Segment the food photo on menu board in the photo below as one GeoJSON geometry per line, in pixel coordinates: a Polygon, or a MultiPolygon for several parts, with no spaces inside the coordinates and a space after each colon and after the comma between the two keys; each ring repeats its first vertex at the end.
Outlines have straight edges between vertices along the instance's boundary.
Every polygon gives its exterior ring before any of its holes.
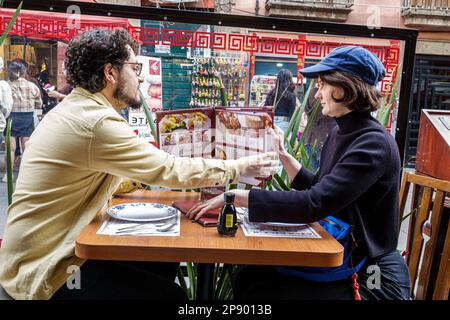
{"type": "MultiPolygon", "coordinates": [[[[273,111],[268,109],[240,108],[196,108],[165,111],[156,112],[156,119],[159,147],[166,152],[183,157],[192,157],[215,158],[225,160],[238,159],[242,157],[273,151],[272,140],[269,129],[273,127],[273,111]]],[[[241,177],[241,182],[259,186],[261,181],[253,178],[241,177]]]]}

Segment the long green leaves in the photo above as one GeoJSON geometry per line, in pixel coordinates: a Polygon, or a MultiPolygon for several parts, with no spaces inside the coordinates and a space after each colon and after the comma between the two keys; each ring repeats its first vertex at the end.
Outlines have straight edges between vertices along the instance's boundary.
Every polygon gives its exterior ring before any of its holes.
{"type": "Polygon", "coordinates": [[[153,136],[157,145],[159,144],[158,142],[158,138],[156,129],[154,121],[150,111],[143,95],[141,91],[139,91],[142,105],[143,105],[144,111],[151,130],[153,136]]]}
{"type": "MultiPolygon", "coordinates": [[[[11,205],[12,201],[13,187],[13,167],[11,155],[11,119],[9,119],[7,125],[6,138],[5,136],[6,142],[5,140],[6,146],[6,167],[7,185],[8,201],[8,205],[11,205]]],[[[23,1],[21,1],[10,21],[7,27],[4,31],[0,38],[0,47],[8,35],[18,16],[22,7],[23,1]]],[[[0,0],[0,8],[3,4],[3,0],[0,0]]]]}
{"type": "Polygon", "coordinates": [[[12,121],[13,120],[9,119],[7,124],[6,137],[5,136],[6,142],[5,140],[6,146],[6,165],[7,185],[8,201],[8,205],[11,205],[12,201],[13,187],[13,167],[11,155],[11,127],[12,121]]]}
{"type": "Polygon", "coordinates": [[[181,287],[185,291],[187,295],[189,300],[194,300],[196,299],[197,277],[197,263],[187,262],[186,265],[187,275],[189,283],[189,287],[187,284],[181,266],[179,268],[177,272],[177,278],[181,287]]]}
{"type": "MultiPolygon", "coordinates": [[[[389,121],[390,115],[395,104],[398,93],[397,93],[400,80],[401,70],[403,66],[399,65],[396,71],[394,84],[392,88],[391,94],[388,102],[387,100],[388,94],[385,95],[382,100],[381,105],[377,113],[376,117],[383,127],[386,127],[389,121]]],[[[392,78],[387,87],[390,88],[392,84],[392,78]]]]}
{"type": "MultiPolygon", "coordinates": [[[[313,122],[316,116],[317,110],[319,109],[320,103],[316,100],[312,111],[308,117],[307,123],[300,139],[298,137],[298,133],[303,114],[304,114],[307,102],[315,85],[315,81],[311,80],[300,107],[296,108],[292,117],[289,123],[288,128],[285,134],[284,141],[285,147],[288,153],[298,159],[306,168],[310,169],[311,160],[316,146],[314,144],[312,151],[308,156],[303,144],[304,137],[311,128],[313,122]]],[[[289,178],[284,168],[279,175],[278,172],[271,181],[264,184],[264,189],[270,190],[287,191],[291,190],[289,178]]]]}
{"type": "Polygon", "coordinates": [[[293,116],[292,117],[285,135],[285,139],[288,139],[288,141],[291,147],[294,148],[297,138],[297,134],[299,130],[301,119],[308,100],[308,98],[311,93],[312,88],[314,88],[315,84],[315,80],[311,80],[308,88],[300,107],[296,109],[293,116]]]}
{"type": "MultiPolygon", "coordinates": [[[[19,14],[22,7],[23,1],[21,1],[14,14],[6,29],[4,31],[0,39],[0,44],[1,46],[15,22],[19,14]]],[[[2,1],[1,5],[3,4],[3,0],[2,1]]]]}
{"type": "Polygon", "coordinates": [[[177,271],[177,278],[182,289],[187,293],[189,292],[189,290],[186,283],[183,272],[181,267],[180,265],[177,271]]]}
{"type": "MultiPolygon", "coordinates": [[[[6,138],[5,136],[6,142],[5,140],[6,146],[6,167],[7,185],[8,201],[8,205],[11,205],[12,201],[13,187],[13,167],[11,155],[11,119],[9,119],[7,125],[6,138]]],[[[7,27],[4,31],[0,38],[0,47],[8,35],[18,16],[22,7],[23,1],[21,1],[10,21],[7,27]]],[[[0,8],[3,4],[3,0],[0,0],[0,8]]]]}
{"type": "Polygon", "coordinates": [[[195,300],[196,298],[197,284],[197,263],[193,263],[189,262],[187,264],[187,269],[189,282],[190,284],[188,296],[191,300],[195,300]]]}
{"type": "MultiPolygon", "coordinates": [[[[213,278],[214,280],[214,285],[213,300],[231,300],[233,297],[232,282],[233,276],[240,267],[237,265],[217,263],[215,265],[213,278]]],[[[187,275],[189,284],[187,283],[181,267],[178,269],[177,276],[179,284],[187,294],[189,300],[196,300],[197,280],[198,273],[197,272],[198,264],[189,262],[186,265],[187,275]]]]}
{"type": "Polygon", "coordinates": [[[229,300],[233,299],[232,281],[235,273],[239,270],[240,266],[231,264],[216,264],[216,268],[217,272],[215,279],[216,279],[217,283],[215,287],[214,298],[216,300],[229,300]]]}

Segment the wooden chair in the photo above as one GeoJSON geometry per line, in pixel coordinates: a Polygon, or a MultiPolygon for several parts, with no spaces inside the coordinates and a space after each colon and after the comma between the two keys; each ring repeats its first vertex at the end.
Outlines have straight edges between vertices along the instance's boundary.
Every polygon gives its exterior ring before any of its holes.
{"type": "Polygon", "coordinates": [[[448,300],[450,283],[450,224],[448,224],[444,246],[444,250],[442,254],[437,277],[436,282],[436,286],[433,295],[433,300],[448,300]]]}
{"type": "Polygon", "coordinates": [[[450,193],[450,182],[429,177],[409,172],[405,172],[403,179],[400,194],[400,212],[404,214],[407,199],[410,185],[414,184],[414,189],[423,188],[423,192],[415,200],[417,192],[413,191],[413,198],[412,203],[410,220],[409,224],[406,257],[411,279],[411,291],[413,295],[417,279],[417,291],[415,297],[417,299],[447,299],[449,290],[449,255],[450,240],[448,222],[448,216],[444,211],[445,198],[447,193],[450,193]],[[424,243],[423,228],[430,215],[431,212],[431,230],[428,230],[430,237],[423,250],[424,243]],[[418,268],[422,257],[422,262],[419,270],[418,268]]]}

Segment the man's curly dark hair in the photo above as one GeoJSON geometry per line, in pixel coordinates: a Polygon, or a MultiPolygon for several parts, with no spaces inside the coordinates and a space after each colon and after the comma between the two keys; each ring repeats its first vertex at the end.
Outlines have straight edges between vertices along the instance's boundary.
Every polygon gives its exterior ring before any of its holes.
{"type": "Polygon", "coordinates": [[[70,41],[66,53],[65,65],[66,71],[66,76],[68,83],[74,86],[80,86],[92,93],[100,92],[106,85],[103,69],[106,64],[110,63],[120,71],[123,66],[125,61],[129,59],[129,52],[126,45],[130,45],[136,54],[138,45],[125,29],[118,29],[113,31],[102,29],[93,29],[85,32],[70,41]]]}

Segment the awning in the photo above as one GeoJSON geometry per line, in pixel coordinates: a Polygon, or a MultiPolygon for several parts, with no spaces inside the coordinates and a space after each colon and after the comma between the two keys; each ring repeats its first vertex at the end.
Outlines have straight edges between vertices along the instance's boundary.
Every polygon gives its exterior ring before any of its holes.
{"type": "MultiPolygon", "coordinates": [[[[124,28],[128,29],[129,23],[128,18],[105,17],[97,16],[44,12],[21,10],[19,15],[9,33],[9,35],[16,35],[39,39],[53,39],[66,42],[83,31],[95,28],[102,28],[111,29],[124,28]]],[[[6,29],[15,11],[14,9],[0,9],[0,33],[6,29]]]]}

